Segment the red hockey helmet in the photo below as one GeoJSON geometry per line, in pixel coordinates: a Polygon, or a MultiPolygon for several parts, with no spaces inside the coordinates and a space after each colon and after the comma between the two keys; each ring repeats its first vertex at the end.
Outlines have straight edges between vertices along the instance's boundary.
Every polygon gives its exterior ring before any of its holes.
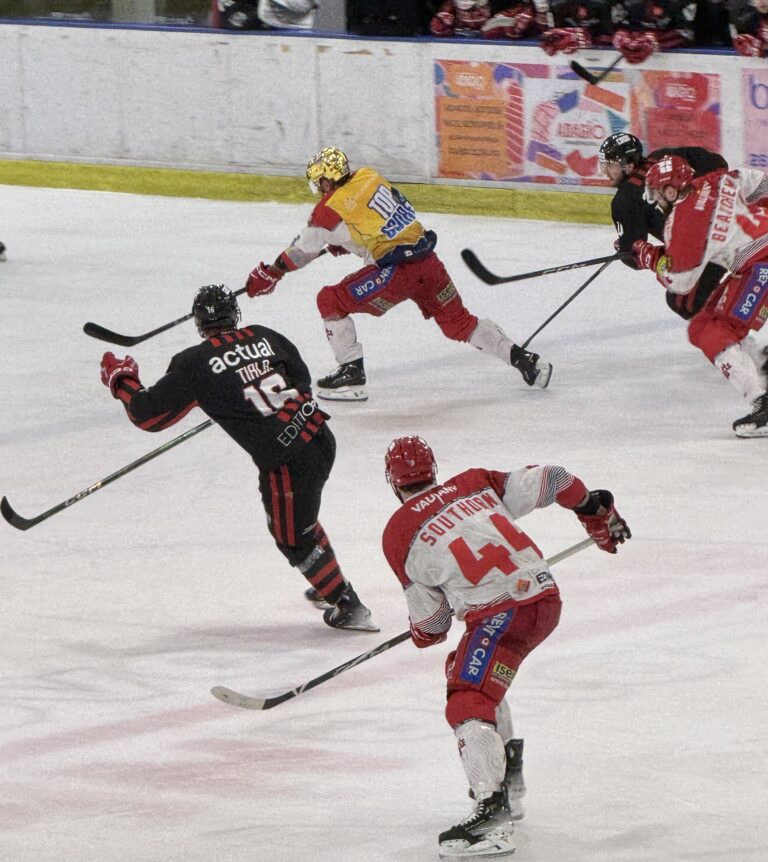
{"type": "Polygon", "coordinates": [[[435,482],[437,474],[437,467],[433,452],[429,445],[419,436],[412,435],[398,438],[390,443],[385,458],[385,476],[397,496],[401,498],[400,491],[416,486],[431,484],[435,482]]]}
{"type": "Polygon", "coordinates": [[[669,186],[676,190],[678,196],[689,187],[694,176],[694,171],[685,159],[674,155],[667,155],[651,167],[647,173],[645,183],[645,200],[653,205],[661,200],[665,189],[669,186]]]}

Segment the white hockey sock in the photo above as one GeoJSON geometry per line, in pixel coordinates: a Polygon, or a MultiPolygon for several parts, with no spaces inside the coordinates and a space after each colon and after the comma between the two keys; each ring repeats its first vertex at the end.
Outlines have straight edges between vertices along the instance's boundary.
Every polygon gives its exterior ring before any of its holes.
{"type": "Polygon", "coordinates": [[[476,327],[469,339],[469,343],[474,347],[484,352],[489,352],[497,356],[508,365],[511,365],[510,352],[514,342],[510,340],[498,325],[491,320],[479,319],[476,327]]]}
{"type": "Polygon", "coordinates": [[[462,763],[469,785],[476,798],[482,798],[501,789],[505,773],[506,758],[503,740],[492,724],[475,719],[460,724],[454,732],[459,744],[459,749],[462,763]]]}
{"type": "Polygon", "coordinates": [[[497,732],[501,737],[504,744],[505,744],[514,737],[514,732],[511,712],[506,700],[502,700],[496,708],[496,726],[497,732]]]}
{"type": "Polygon", "coordinates": [[[740,344],[736,343],[728,346],[716,356],[714,362],[721,372],[738,391],[751,402],[765,392],[765,384],[753,360],[740,344]]]}
{"type": "Polygon", "coordinates": [[[363,349],[361,343],[357,341],[355,325],[351,315],[340,319],[323,319],[326,335],[339,365],[363,358],[363,349]]]}

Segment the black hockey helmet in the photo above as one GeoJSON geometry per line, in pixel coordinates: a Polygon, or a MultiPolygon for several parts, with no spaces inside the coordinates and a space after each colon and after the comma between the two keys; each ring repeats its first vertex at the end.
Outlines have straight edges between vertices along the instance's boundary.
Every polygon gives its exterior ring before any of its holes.
{"type": "Polygon", "coordinates": [[[223,284],[211,284],[200,287],[194,299],[192,310],[199,334],[204,337],[223,331],[235,329],[240,319],[241,314],[237,300],[234,294],[223,284]]]}
{"type": "Polygon", "coordinates": [[[599,162],[616,162],[624,166],[638,164],[643,158],[643,150],[641,141],[632,134],[623,132],[613,134],[606,138],[601,145],[599,151],[599,162]]]}

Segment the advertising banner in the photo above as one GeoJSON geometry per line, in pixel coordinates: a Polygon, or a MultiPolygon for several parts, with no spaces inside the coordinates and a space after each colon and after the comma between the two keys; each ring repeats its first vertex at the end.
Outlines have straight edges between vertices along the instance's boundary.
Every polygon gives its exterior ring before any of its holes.
{"type": "Polygon", "coordinates": [[[516,64],[437,60],[434,69],[439,177],[580,186],[608,185],[599,171],[598,152],[601,142],[613,132],[628,131],[639,136],[649,152],[660,146],[696,145],[718,150],[720,146],[720,75],[632,70],[611,72],[599,85],[590,85],[566,66],[552,66],[542,63],[516,64]]]}
{"type": "Polygon", "coordinates": [[[748,166],[768,170],[768,69],[744,69],[742,73],[742,83],[744,126],[744,164],[748,166]]]}

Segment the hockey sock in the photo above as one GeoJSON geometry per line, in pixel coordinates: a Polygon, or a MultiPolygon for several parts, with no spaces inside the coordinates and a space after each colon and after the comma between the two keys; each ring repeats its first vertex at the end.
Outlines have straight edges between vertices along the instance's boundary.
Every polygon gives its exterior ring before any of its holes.
{"type": "Polygon", "coordinates": [[[482,798],[501,789],[505,774],[506,756],[503,742],[493,725],[476,719],[471,719],[458,726],[454,732],[458,742],[461,760],[470,788],[476,799],[482,798]]]}
{"type": "Polygon", "coordinates": [[[483,319],[479,319],[476,327],[469,339],[469,343],[477,349],[494,354],[507,364],[511,365],[510,354],[513,343],[494,321],[483,319]]]}
{"type": "Polygon", "coordinates": [[[337,362],[341,365],[363,358],[362,344],[357,340],[355,323],[350,315],[340,319],[323,319],[327,338],[334,353],[337,362]]]}
{"type": "Polygon", "coordinates": [[[725,378],[749,401],[753,401],[765,391],[765,384],[753,360],[739,343],[729,345],[714,358],[714,364],[718,367],[725,378]]]}
{"type": "Polygon", "coordinates": [[[321,525],[317,523],[315,530],[316,545],[310,553],[297,567],[317,593],[330,604],[336,604],[347,583],[342,574],[333,549],[321,525]]]}

